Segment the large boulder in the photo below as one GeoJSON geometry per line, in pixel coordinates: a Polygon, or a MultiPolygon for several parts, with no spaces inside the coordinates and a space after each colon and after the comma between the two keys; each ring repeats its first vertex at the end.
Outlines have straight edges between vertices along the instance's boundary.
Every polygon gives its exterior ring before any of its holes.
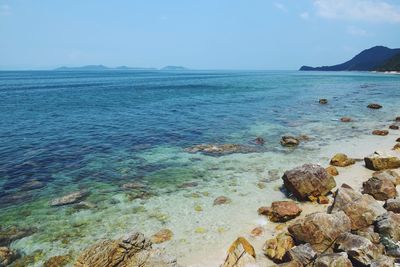
{"type": "Polygon", "coordinates": [[[343,167],[345,167],[351,165],[355,163],[355,160],[351,158],[348,158],[348,156],[342,153],[339,153],[335,155],[334,156],[331,160],[330,163],[332,166],[343,167]]]}
{"type": "Polygon", "coordinates": [[[317,256],[317,254],[314,250],[310,244],[306,243],[307,244],[302,244],[295,247],[294,247],[287,252],[288,258],[292,261],[294,261],[299,262],[305,266],[306,266],[312,262],[317,256]]]}
{"type": "Polygon", "coordinates": [[[276,222],[285,222],[299,216],[302,211],[302,209],[298,207],[296,203],[293,201],[276,201],[271,204],[271,207],[267,208],[263,207],[259,209],[259,214],[265,215],[268,216],[271,221],[276,222]]]}
{"type": "Polygon", "coordinates": [[[330,175],[327,172],[324,168],[319,165],[315,164],[305,164],[301,166],[285,172],[282,178],[285,186],[291,192],[299,199],[304,200],[321,196],[328,194],[336,185],[334,178],[330,175]]]}
{"type": "Polygon", "coordinates": [[[293,239],[289,234],[285,233],[280,233],[274,238],[270,239],[266,241],[263,247],[263,250],[266,256],[268,256],[271,260],[279,262],[283,260],[288,250],[295,246],[294,240],[293,239]]]}
{"type": "Polygon", "coordinates": [[[400,213],[400,198],[396,197],[398,198],[389,199],[386,201],[385,206],[384,206],[387,211],[391,211],[395,213],[400,213]]]}
{"type": "Polygon", "coordinates": [[[324,251],[329,248],[337,237],[343,233],[349,232],[351,229],[351,221],[344,212],[338,212],[333,214],[329,214],[321,212],[317,212],[308,215],[303,219],[298,220],[288,228],[289,231],[296,241],[301,243],[303,242],[310,243],[315,251],[320,252],[324,251]]]}
{"type": "Polygon", "coordinates": [[[9,266],[14,260],[18,258],[18,256],[16,252],[7,247],[0,247],[0,266],[9,266]]]}
{"type": "Polygon", "coordinates": [[[245,238],[242,237],[238,237],[232,244],[228,250],[227,256],[225,260],[225,261],[221,267],[238,267],[255,266],[256,260],[256,256],[255,251],[253,247],[245,238]]]}
{"type": "Polygon", "coordinates": [[[397,193],[396,188],[392,181],[390,179],[383,177],[372,177],[363,183],[363,193],[371,195],[376,199],[382,201],[383,201],[396,197],[397,193]]]}
{"type": "Polygon", "coordinates": [[[89,267],[93,266],[100,267],[135,267],[139,266],[144,267],[173,267],[178,266],[174,259],[170,259],[164,255],[162,255],[157,251],[152,249],[152,245],[151,241],[145,238],[143,234],[135,232],[117,240],[104,240],[91,246],[82,252],[75,263],[73,267],[89,267]]]}
{"type": "Polygon", "coordinates": [[[372,260],[377,259],[381,256],[383,252],[381,248],[374,244],[369,240],[363,237],[349,233],[345,233],[340,235],[335,242],[335,246],[336,250],[346,252],[352,260],[364,266],[368,266],[371,264],[372,260]]]}
{"type": "Polygon", "coordinates": [[[357,192],[347,185],[343,184],[335,193],[334,203],[332,205],[328,210],[332,213],[343,211],[347,215],[351,222],[351,229],[356,230],[367,227],[373,224],[376,218],[381,215],[385,213],[386,211],[379,202],[378,202],[371,196],[366,194],[362,194],[357,192]]]}
{"type": "Polygon", "coordinates": [[[393,170],[389,170],[377,171],[372,174],[372,177],[379,178],[385,178],[390,180],[395,186],[400,185],[400,174],[399,170],[395,169],[391,169],[393,170]]]}
{"type": "Polygon", "coordinates": [[[51,206],[59,206],[77,203],[79,202],[88,196],[89,192],[85,190],[81,190],[79,191],[73,192],[63,196],[59,198],[53,199],[50,203],[51,206]]]}
{"type": "Polygon", "coordinates": [[[323,254],[316,259],[313,266],[316,267],[351,267],[353,266],[351,262],[348,258],[348,257],[347,253],[343,252],[339,253],[337,253],[323,254]]]}
{"type": "Polygon", "coordinates": [[[375,152],[375,153],[371,155],[364,158],[365,164],[365,166],[369,169],[379,171],[387,169],[392,169],[399,168],[400,166],[400,159],[394,156],[385,154],[380,152],[375,152]]]}

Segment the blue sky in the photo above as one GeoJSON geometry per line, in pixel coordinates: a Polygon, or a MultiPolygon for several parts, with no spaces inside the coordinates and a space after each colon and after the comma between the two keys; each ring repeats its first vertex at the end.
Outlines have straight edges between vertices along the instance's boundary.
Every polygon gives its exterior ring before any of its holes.
{"type": "Polygon", "coordinates": [[[400,1],[392,0],[194,0],[117,0],[111,1],[97,0],[0,0],[0,69],[38,69],[51,68],[63,65],[72,66],[91,64],[102,64],[110,66],[126,65],[136,67],[161,67],[167,65],[180,65],[196,69],[296,69],[303,65],[328,65],[343,62],[364,49],[377,45],[400,47],[400,1]]]}

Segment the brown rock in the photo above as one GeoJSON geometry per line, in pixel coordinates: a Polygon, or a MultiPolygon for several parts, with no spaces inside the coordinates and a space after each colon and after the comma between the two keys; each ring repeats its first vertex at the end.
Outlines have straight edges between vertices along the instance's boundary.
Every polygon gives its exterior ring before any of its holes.
{"type": "Polygon", "coordinates": [[[382,108],[382,105],[376,103],[372,103],[367,106],[367,107],[371,109],[378,109],[382,108]]]}
{"type": "Polygon", "coordinates": [[[262,212],[261,214],[268,216],[271,221],[276,222],[285,222],[299,216],[302,211],[297,205],[294,201],[276,201],[271,204],[271,208],[260,207],[259,211],[259,215],[261,210],[262,212]]]}
{"type": "Polygon", "coordinates": [[[293,239],[289,234],[285,233],[279,233],[275,238],[267,240],[263,246],[263,250],[266,256],[268,256],[271,260],[279,262],[283,260],[286,253],[289,250],[295,245],[293,239]]]}
{"type": "Polygon", "coordinates": [[[326,169],[327,173],[333,176],[335,176],[339,175],[339,173],[336,167],[334,166],[328,166],[326,169]]]}
{"type": "Polygon", "coordinates": [[[251,236],[256,237],[261,236],[264,232],[264,231],[263,227],[259,226],[257,227],[255,227],[251,232],[251,236]]]}
{"type": "Polygon", "coordinates": [[[300,143],[299,139],[293,136],[283,136],[280,142],[282,146],[291,147],[298,146],[300,143]]]}
{"type": "Polygon", "coordinates": [[[378,233],[374,232],[374,226],[371,225],[371,226],[354,231],[354,234],[361,236],[368,239],[369,240],[373,243],[375,244],[379,244],[380,242],[380,237],[378,233]]]}
{"type": "Polygon", "coordinates": [[[18,258],[18,257],[17,253],[11,250],[10,248],[6,247],[0,247],[0,266],[9,266],[12,262],[18,258]]]}
{"type": "Polygon", "coordinates": [[[375,153],[369,156],[364,158],[365,164],[365,166],[369,169],[378,171],[388,169],[392,169],[399,168],[400,166],[400,159],[394,156],[388,155],[383,155],[385,154],[379,152],[375,152],[375,153]]]}
{"type": "Polygon", "coordinates": [[[348,156],[342,153],[337,153],[339,154],[333,155],[335,156],[331,159],[330,164],[334,166],[341,167],[345,167],[351,165],[355,163],[355,160],[347,157],[348,156]]]}
{"type": "Polygon", "coordinates": [[[382,171],[373,172],[372,177],[380,178],[384,178],[389,179],[395,186],[400,185],[400,174],[398,170],[386,170],[382,171]]]}
{"type": "Polygon", "coordinates": [[[298,199],[303,200],[309,199],[309,197],[316,197],[328,194],[336,185],[335,181],[333,177],[327,173],[325,169],[319,165],[313,164],[304,164],[304,165],[285,172],[282,178],[287,189],[295,195],[298,199]]]}
{"type": "Polygon", "coordinates": [[[392,150],[396,151],[400,151],[400,143],[397,143],[393,146],[392,150]]]}
{"type": "Polygon", "coordinates": [[[400,198],[395,198],[391,199],[388,199],[385,204],[385,206],[384,206],[386,210],[391,211],[394,213],[400,213],[400,198]]]}
{"type": "Polygon", "coordinates": [[[88,192],[83,190],[78,191],[74,192],[73,192],[62,197],[58,198],[52,200],[50,204],[52,206],[60,206],[64,205],[73,204],[79,202],[88,196],[88,192]]]}
{"type": "Polygon", "coordinates": [[[343,117],[339,120],[342,122],[350,122],[353,120],[349,117],[343,117]]]}
{"type": "Polygon", "coordinates": [[[336,241],[335,246],[336,250],[346,252],[352,260],[359,263],[363,265],[370,266],[372,259],[377,259],[381,256],[383,251],[369,240],[363,237],[359,236],[349,233],[345,233],[340,235],[336,241]]]}
{"type": "Polygon", "coordinates": [[[373,135],[384,136],[388,135],[389,133],[389,131],[385,130],[373,130],[372,133],[373,135]]]}
{"type": "Polygon", "coordinates": [[[66,266],[72,259],[71,255],[67,254],[68,255],[54,256],[50,258],[44,263],[43,267],[59,267],[66,266]]]}
{"type": "Polygon", "coordinates": [[[171,230],[167,229],[162,229],[156,233],[151,237],[151,241],[156,244],[158,244],[171,240],[173,236],[173,232],[171,230]]]}
{"type": "Polygon", "coordinates": [[[313,266],[316,267],[351,267],[353,266],[346,253],[342,252],[338,253],[324,254],[318,257],[315,261],[313,266]]]}
{"type": "Polygon", "coordinates": [[[321,204],[329,204],[329,202],[330,202],[328,197],[324,196],[319,196],[318,199],[318,203],[321,204]]]}
{"type": "Polygon", "coordinates": [[[335,196],[334,202],[329,209],[331,213],[342,211],[347,215],[351,222],[351,229],[356,230],[367,227],[373,224],[376,218],[381,215],[385,213],[386,211],[371,195],[361,194],[350,188],[345,184],[336,191],[335,196]]]}
{"type": "Polygon", "coordinates": [[[303,242],[310,243],[315,251],[321,252],[329,248],[337,237],[341,234],[350,231],[351,227],[351,223],[349,219],[344,212],[339,212],[332,214],[327,214],[322,212],[318,212],[307,215],[304,219],[298,220],[288,228],[289,231],[296,241],[297,242],[303,242]]]}
{"type": "Polygon", "coordinates": [[[292,248],[287,252],[288,257],[291,261],[295,261],[299,262],[305,266],[310,263],[316,258],[317,254],[313,249],[311,245],[307,243],[306,244],[302,244],[292,248]]]}
{"type": "Polygon", "coordinates": [[[320,99],[319,100],[319,104],[327,104],[328,102],[328,100],[324,98],[320,99]]]}
{"type": "Polygon", "coordinates": [[[389,129],[396,130],[400,129],[399,128],[399,126],[397,125],[391,125],[390,124],[389,129]]]}
{"type": "Polygon", "coordinates": [[[396,197],[397,193],[395,185],[394,185],[390,179],[383,177],[373,177],[364,182],[363,183],[363,193],[366,194],[372,195],[375,199],[382,201],[384,201],[388,199],[396,197]]]}
{"type": "Polygon", "coordinates": [[[400,137],[396,139],[396,142],[400,142],[400,137]]]}
{"type": "Polygon", "coordinates": [[[245,238],[241,237],[240,237],[234,241],[228,250],[228,253],[224,263],[221,267],[239,267],[254,266],[256,257],[255,251],[253,247],[245,238]]]}
{"type": "Polygon", "coordinates": [[[214,200],[213,205],[218,205],[227,204],[231,203],[231,199],[225,196],[220,196],[218,197],[214,200]]]}

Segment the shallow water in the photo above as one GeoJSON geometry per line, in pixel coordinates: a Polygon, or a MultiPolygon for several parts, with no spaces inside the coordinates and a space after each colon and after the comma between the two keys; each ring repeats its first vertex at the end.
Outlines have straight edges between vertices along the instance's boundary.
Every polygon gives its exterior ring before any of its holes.
{"type": "Polygon", "coordinates": [[[327,146],[344,139],[353,140],[367,135],[376,127],[386,127],[397,114],[400,97],[400,76],[373,73],[264,71],[255,72],[201,71],[170,72],[160,71],[125,71],[83,72],[28,71],[24,72],[0,72],[0,226],[38,227],[38,233],[13,243],[13,247],[26,254],[43,251],[33,264],[38,266],[48,257],[70,252],[74,255],[100,238],[115,238],[135,229],[150,235],[162,228],[170,228],[174,233],[173,240],[164,244],[184,265],[203,266],[190,261],[203,253],[223,248],[238,234],[239,228],[253,223],[257,207],[285,196],[276,188],[280,183],[279,178],[284,170],[305,162],[322,162],[327,159],[322,150],[327,146]],[[255,147],[256,153],[215,156],[188,153],[183,149],[201,143],[235,143],[255,147]],[[49,200],[83,188],[91,193],[86,200],[97,205],[94,209],[78,210],[72,205],[61,207],[50,207],[49,200]],[[283,149],[278,140],[285,134],[305,134],[311,137],[310,141],[304,142],[296,149],[283,149]],[[233,199],[230,205],[213,206],[213,199],[223,194],[233,199]],[[128,182],[140,182],[145,188],[122,191],[121,185],[128,182]],[[370,110],[365,107],[372,102],[379,102],[385,107],[380,110],[370,110]],[[351,116],[355,122],[341,124],[338,119],[343,116],[351,116]],[[267,141],[264,146],[255,145],[254,140],[259,135],[267,141]],[[318,98],[328,98],[329,105],[318,105],[318,98]],[[30,188],[31,181],[41,181],[39,188],[30,188]],[[184,183],[196,181],[195,187],[185,187],[184,183]]]}

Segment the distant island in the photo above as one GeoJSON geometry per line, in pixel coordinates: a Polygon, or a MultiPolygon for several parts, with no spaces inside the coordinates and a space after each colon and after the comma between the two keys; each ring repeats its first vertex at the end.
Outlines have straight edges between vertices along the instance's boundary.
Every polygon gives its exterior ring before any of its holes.
{"type": "Polygon", "coordinates": [[[131,67],[125,66],[113,67],[109,67],[102,65],[84,65],[86,66],[74,67],[69,67],[63,66],[55,69],[53,70],[60,71],[94,71],[115,70],[168,70],[166,71],[188,70],[187,68],[180,66],[167,66],[160,69],[154,68],[131,67]]]}
{"type": "Polygon", "coordinates": [[[354,57],[350,60],[344,63],[332,66],[313,67],[307,66],[303,66],[299,69],[302,71],[379,71],[383,72],[400,71],[400,48],[395,49],[391,49],[387,47],[381,46],[376,46],[369,49],[363,51],[354,57]]]}

